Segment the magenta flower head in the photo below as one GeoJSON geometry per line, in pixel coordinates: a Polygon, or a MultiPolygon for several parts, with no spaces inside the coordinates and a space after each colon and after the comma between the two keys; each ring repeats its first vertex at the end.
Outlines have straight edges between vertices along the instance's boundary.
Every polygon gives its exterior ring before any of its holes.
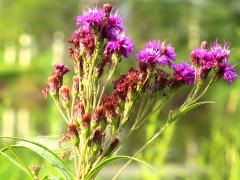
{"type": "Polygon", "coordinates": [[[225,61],[223,62],[218,65],[219,69],[218,74],[219,77],[223,77],[225,81],[226,80],[229,83],[227,84],[232,84],[233,80],[236,80],[234,79],[238,78],[238,76],[235,68],[229,63],[225,61]]]}
{"type": "Polygon", "coordinates": [[[230,55],[229,45],[226,41],[222,47],[216,40],[209,49],[207,46],[207,42],[203,41],[200,48],[194,49],[191,53],[191,60],[193,64],[196,68],[196,74],[197,78],[201,81],[207,78],[208,75],[211,70],[215,70],[218,72],[218,76],[223,77],[230,84],[231,84],[233,80],[237,78],[237,74],[236,71],[233,66],[229,63],[228,62],[230,55]]]}
{"type": "Polygon", "coordinates": [[[183,63],[175,65],[173,67],[174,72],[173,74],[174,76],[172,84],[173,82],[173,86],[174,85],[181,83],[186,84],[192,84],[194,83],[195,75],[195,71],[190,65],[185,62],[181,62],[183,63]]]}
{"type": "Polygon", "coordinates": [[[165,42],[161,43],[160,41],[150,41],[144,48],[144,49],[140,51],[137,55],[137,58],[140,63],[149,64],[154,64],[156,63],[161,65],[162,66],[169,66],[169,68],[172,64],[171,60],[172,61],[175,61],[176,59],[176,54],[173,47],[170,45],[165,45],[165,42]]]}
{"type": "Polygon", "coordinates": [[[103,23],[103,19],[105,15],[104,16],[104,11],[100,10],[95,7],[95,8],[87,10],[89,11],[84,11],[82,16],[78,16],[76,19],[76,24],[80,26],[88,26],[93,28],[98,27],[100,29],[102,27],[103,23]]]}
{"type": "Polygon", "coordinates": [[[112,14],[112,8],[111,4],[105,4],[104,3],[103,8],[99,9],[100,8],[96,7],[87,11],[83,12],[83,15],[76,18],[76,23],[78,26],[90,28],[94,30],[96,32],[101,32],[101,34],[102,38],[106,38],[110,40],[116,40],[117,36],[122,33],[124,29],[123,26],[122,20],[117,14],[117,13],[112,14]]]}
{"type": "Polygon", "coordinates": [[[107,55],[111,55],[115,53],[116,54],[124,56],[125,58],[129,58],[130,54],[134,51],[134,45],[129,37],[128,37],[123,33],[119,35],[116,41],[109,41],[106,46],[106,48],[104,54],[107,55]]]}
{"type": "Polygon", "coordinates": [[[224,44],[222,48],[221,44],[218,43],[218,41],[215,41],[212,45],[210,50],[212,54],[216,59],[216,61],[220,63],[221,62],[225,60],[229,60],[228,59],[230,55],[229,44],[228,42],[224,42],[224,44]]]}
{"type": "Polygon", "coordinates": [[[103,30],[104,34],[103,37],[109,38],[107,39],[110,41],[116,41],[119,35],[120,36],[124,31],[122,20],[123,19],[119,17],[117,13],[113,14],[112,13],[108,19],[107,19],[104,31],[103,30]]]}

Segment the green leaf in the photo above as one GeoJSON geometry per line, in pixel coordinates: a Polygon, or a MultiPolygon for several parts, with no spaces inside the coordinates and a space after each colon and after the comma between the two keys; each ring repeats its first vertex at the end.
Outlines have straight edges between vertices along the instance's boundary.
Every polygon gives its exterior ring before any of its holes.
{"type": "Polygon", "coordinates": [[[74,176],[70,170],[58,156],[53,152],[46,147],[40,144],[26,139],[15,137],[1,137],[0,135],[0,138],[6,138],[10,139],[19,140],[19,142],[15,145],[11,145],[11,147],[25,148],[31,150],[39,155],[45,159],[59,172],[67,179],[74,179],[74,176]]]}
{"type": "Polygon", "coordinates": [[[0,153],[2,155],[5,157],[14,164],[22,170],[32,178],[33,178],[33,177],[30,170],[23,161],[18,155],[10,146],[7,146],[1,150],[0,153]],[[11,156],[4,152],[4,151],[8,149],[14,156],[15,156],[17,160],[16,160],[11,156]]]}
{"type": "Polygon", "coordinates": [[[113,162],[117,160],[128,159],[130,159],[136,161],[145,165],[153,170],[155,169],[149,164],[144,161],[137,158],[132,157],[128,156],[115,156],[113,157],[112,157],[105,159],[98,164],[95,168],[90,171],[86,178],[88,180],[96,176],[99,171],[108,164],[113,162]]]}

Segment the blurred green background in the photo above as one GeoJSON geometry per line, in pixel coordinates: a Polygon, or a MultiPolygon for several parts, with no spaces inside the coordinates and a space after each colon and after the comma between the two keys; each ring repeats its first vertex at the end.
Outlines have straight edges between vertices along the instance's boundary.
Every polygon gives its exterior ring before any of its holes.
{"type": "MultiPolygon", "coordinates": [[[[56,111],[51,101],[44,99],[41,92],[54,63],[60,62],[72,67],[72,61],[69,57],[67,40],[75,29],[75,17],[84,9],[95,4],[95,1],[79,0],[51,0],[47,1],[39,0],[0,0],[0,136],[33,136],[54,135],[66,132],[63,121],[56,111]]],[[[217,102],[216,104],[205,106],[193,112],[186,118],[167,131],[160,139],[141,155],[143,159],[156,167],[158,172],[154,174],[145,168],[133,163],[122,176],[123,179],[225,179],[240,180],[240,99],[239,93],[240,89],[240,81],[236,80],[231,87],[222,81],[215,84],[204,98],[217,102]]],[[[136,0],[102,1],[98,3],[111,2],[122,17],[130,35],[136,46],[136,52],[140,50],[148,40],[155,39],[166,40],[176,47],[177,60],[188,60],[191,49],[199,46],[201,40],[212,41],[217,39],[222,42],[226,40],[231,43],[232,53],[231,58],[238,66],[240,58],[240,0],[136,0]]],[[[122,153],[131,154],[160,126],[165,117],[159,114],[152,114],[148,123],[144,124],[145,128],[139,130],[126,143],[122,153]]],[[[27,178],[23,173],[4,158],[0,156],[0,179],[23,179],[27,178]]],[[[42,165],[42,160],[37,158],[34,154],[26,154],[22,154],[27,163],[32,164],[38,163],[42,165]]],[[[170,103],[168,108],[173,107],[184,99],[187,89],[183,89],[178,96],[170,103]]],[[[135,65],[133,55],[130,60],[122,62],[122,66],[119,67],[118,72],[126,72],[129,66],[135,65]]],[[[111,166],[101,174],[100,179],[110,179],[111,175],[118,169],[111,166]]]]}

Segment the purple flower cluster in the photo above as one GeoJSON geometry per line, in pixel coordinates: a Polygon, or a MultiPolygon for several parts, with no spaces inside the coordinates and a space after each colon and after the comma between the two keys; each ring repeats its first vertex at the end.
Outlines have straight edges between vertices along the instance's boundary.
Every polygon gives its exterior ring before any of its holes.
{"type": "MultiPolygon", "coordinates": [[[[102,40],[106,39],[107,43],[104,54],[111,57],[113,53],[124,56],[124,57],[128,58],[133,51],[134,50],[134,46],[130,38],[125,35],[125,30],[123,26],[122,20],[116,12],[112,14],[112,7],[110,4],[106,4],[100,9],[96,7],[84,12],[83,15],[76,17],[76,23],[80,28],[75,32],[70,40],[70,43],[74,44],[75,47],[83,45],[82,46],[87,49],[90,54],[92,54],[94,49],[94,44],[96,44],[94,41],[94,36],[98,37],[102,40]]],[[[70,52],[71,55],[75,53],[72,49],[70,52]]],[[[77,54],[81,53],[78,50],[77,54]]]]}
{"type": "Polygon", "coordinates": [[[225,81],[226,80],[229,84],[232,84],[233,80],[237,78],[238,76],[235,68],[229,63],[225,61],[221,63],[218,66],[219,69],[218,74],[219,77],[223,77],[225,81]]]}
{"type": "Polygon", "coordinates": [[[80,26],[84,26],[94,28],[98,27],[99,29],[101,28],[103,24],[103,20],[105,16],[104,11],[100,10],[95,7],[95,8],[87,10],[89,11],[84,11],[82,16],[77,16],[76,20],[76,24],[80,26]]]}
{"type": "Polygon", "coordinates": [[[137,58],[140,63],[152,65],[150,64],[159,64],[162,66],[169,66],[169,68],[172,64],[171,60],[172,61],[175,61],[176,59],[176,54],[173,47],[170,45],[165,45],[165,42],[161,43],[160,41],[150,41],[144,48],[144,49],[140,51],[137,55],[137,58]]]}
{"type": "Polygon", "coordinates": [[[194,83],[195,75],[195,70],[190,65],[185,62],[176,65],[172,62],[176,60],[176,54],[174,48],[170,45],[166,45],[165,42],[161,43],[160,41],[151,41],[147,43],[143,50],[142,50],[137,54],[137,58],[140,64],[140,67],[142,71],[146,72],[146,71],[150,72],[152,77],[154,77],[154,81],[150,81],[149,84],[149,88],[151,92],[154,92],[162,89],[168,86],[175,87],[178,85],[185,84],[192,84],[194,83]],[[164,66],[168,67],[172,73],[172,74],[166,71],[165,70],[164,66]]]}
{"type": "Polygon", "coordinates": [[[196,68],[196,74],[197,78],[201,81],[207,78],[207,76],[211,70],[213,70],[217,71],[220,77],[224,77],[225,80],[230,84],[231,84],[233,80],[237,78],[237,74],[235,69],[234,68],[228,61],[229,61],[230,53],[229,46],[227,42],[226,41],[222,47],[216,40],[209,49],[207,46],[207,42],[204,41],[201,46],[202,47],[194,49],[191,53],[191,59],[192,63],[196,68]]]}
{"type": "Polygon", "coordinates": [[[126,58],[128,58],[130,55],[132,51],[133,53],[134,47],[133,43],[132,43],[130,38],[125,36],[125,34],[120,34],[118,38],[116,39],[118,40],[113,41],[109,41],[106,46],[105,53],[105,54],[110,55],[112,55],[114,53],[121,55],[122,55],[126,58]]]}
{"type": "Polygon", "coordinates": [[[185,62],[181,62],[183,63],[175,65],[173,67],[174,72],[173,73],[173,84],[175,84],[175,85],[179,83],[189,84],[193,84],[194,83],[195,75],[195,70],[190,65],[185,62]]]}

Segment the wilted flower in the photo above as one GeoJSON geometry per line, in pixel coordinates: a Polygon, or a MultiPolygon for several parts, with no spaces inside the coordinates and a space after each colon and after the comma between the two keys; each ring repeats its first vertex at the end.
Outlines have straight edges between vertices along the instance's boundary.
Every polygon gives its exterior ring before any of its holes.
{"type": "Polygon", "coordinates": [[[134,93],[137,91],[137,87],[141,84],[143,84],[144,80],[145,80],[146,76],[144,73],[139,70],[135,68],[130,68],[130,69],[126,75],[121,75],[114,83],[114,90],[113,92],[114,96],[115,96],[122,100],[126,100],[126,96],[127,97],[129,93],[134,93]]]}
{"type": "Polygon", "coordinates": [[[107,118],[108,122],[112,123],[112,120],[117,117],[118,109],[118,99],[117,101],[116,97],[112,96],[105,96],[102,98],[102,102],[101,102],[104,109],[106,118],[107,118]]]}
{"type": "Polygon", "coordinates": [[[84,47],[90,55],[91,54],[92,54],[94,50],[94,35],[92,31],[89,27],[84,27],[80,28],[76,31],[74,33],[71,38],[70,38],[68,42],[74,45],[72,46],[74,47],[70,48],[70,56],[71,56],[75,59],[73,60],[78,60],[79,57],[81,53],[81,50],[82,52],[84,47]]]}
{"type": "Polygon", "coordinates": [[[156,69],[154,74],[153,75],[154,80],[153,80],[152,84],[151,82],[148,82],[147,90],[148,89],[152,93],[162,90],[170,85],[170,74],[165,71],[162,69],[156,69]]]}

